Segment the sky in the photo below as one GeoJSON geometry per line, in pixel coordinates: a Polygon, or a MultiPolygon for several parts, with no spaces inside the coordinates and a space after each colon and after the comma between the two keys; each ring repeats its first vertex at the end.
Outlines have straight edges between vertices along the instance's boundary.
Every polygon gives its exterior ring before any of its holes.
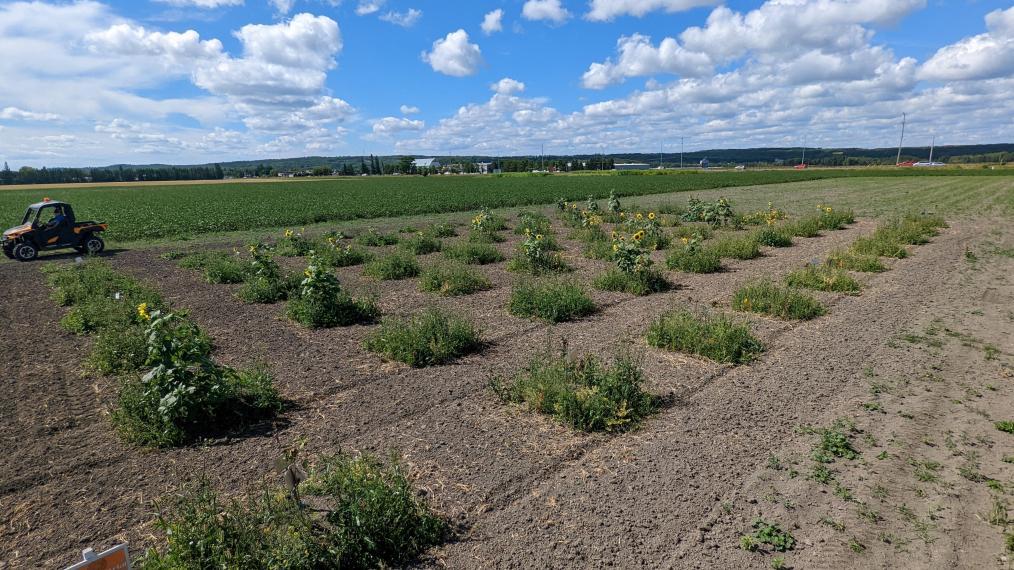
{"type": "Polygon", "coordinates": [[[897,145],[902,113],[908,113],[907,146],[1014,142],[1014,2],[991,0],[770,0],[766,2],[694,0],[234,0],[0,1],[0,159],[17,166],[94,166],[118,163],[202,163],[315,155],[405,154],[422,155],[518,155],[647,152],[776,146],[889,147],[897,145]]]}

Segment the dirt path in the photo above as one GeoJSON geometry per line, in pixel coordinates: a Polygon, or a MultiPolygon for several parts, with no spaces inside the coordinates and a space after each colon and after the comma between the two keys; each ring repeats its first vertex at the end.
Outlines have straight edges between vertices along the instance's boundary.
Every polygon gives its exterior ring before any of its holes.
{"type": "MultiPolygon", "coordinates": [[[[512,278],[501,265],[485,268],[496,286],[494,290],[448,302],[417,291],[415,280],[377,285],[358,276],[358,267],[341,270],[340,279],[354,290],[377,293],[385,313],[406,313],[426,304],[441,304],[468,314],[484,327],[491,348],[452,365],[420,370],[385,363],[359,347],[370,326],[309,332],[285,322],[282,307],[246,306],[233,297],[231,287],[204,284],[197,273],[179,269],[148,250],[126,252],[110,259],[114,266],[154,282],[174,305],[187,308],[216,341],[216,356],[230,364],[268,363],[284,396],[294,403],[273,437],[250,435],[207,446],[146,453],[119,442],[103,413],[113,397],[113,381],[80,374],[88,343],[53,326],[63,312],[50,301],[37,271],[10,264],[0,266],[0,286],[24,292],[19,305],[0,307],[18,334],[0,336],[4,370],[13,371],[0,404],[0,441],[13,452],[0,459],[0,512],[14,513],[0,528],[0,558],[15,568],[69,563],[75,549],[129,539],[135,547],[150,543],[150,499],[205,471],[224,489],[238,492],[269,476],[282,448],[298,437],[308,437],[310,453],[342,449],[398,450],[440,510],[467,527],[460,540],[435,551],[431,563],[453,567],[722,566],[769,565],[763,558],[735,550],[753,504],[739,504],[755,493],[769,456],[810,442],[794,430],[800,424],[824,425],[840,415],[856,415],[855,393],[866,390],[863,373],[873,355],[905,371],[924,363],[925,355],[916,352],[884,353],[884,345],[930,307],[960,312],[974,299],[954,293],[951,281],[961,275],[965,250],[980,228],[960,223],[884,274],[866,278],[867,290],[859,297],[826,296],[832,315],[800,326],[756,318],[753,326],[770,350],[752,367],[731,368],[646,348],[639,336],[653,315],[672,306],[724,304],[739,283],[762,274],[779,275],[873,229],[872,222],[862,222],[849,229],[799,243],[756,260],[729,264],[729,272],[705,276],[678,275],[680,290],[644,298],[608,293],[593,294],[603,311],[587,320],[550,327],[511,317],[504,310],[512,278]],[[501,404],[485,388],[490,375],[522,364],[550,338],[566,338],[572,351],[609,353],[612,346],[632,342],[640,348],[653,391],[673,395],[676,402],[635,432],[613,437],[575,434],[547,420],[501,404]],[[16,350],[24,343],[36,347],[32,353],[16,350]]],[[[789,556],[821,567],[840,560],[836,552],[808,544],[789,556]]],[[[578,258],[574,244],[571,259],[585,277],[606,265],[578,258]]],[[[1009,290],[997,290],[998,299],[1009,299],[1009,290]]]]}

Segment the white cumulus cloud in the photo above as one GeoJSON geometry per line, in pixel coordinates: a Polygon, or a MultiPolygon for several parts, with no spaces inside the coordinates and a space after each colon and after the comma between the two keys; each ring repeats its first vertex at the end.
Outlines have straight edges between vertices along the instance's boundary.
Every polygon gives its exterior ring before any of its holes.
{"type": "Polygon", "coordinates": [[[0,120],[42,121],[56,121],[61,119],[60,115],[52,113],[38,112],[30,111],[11,106],[0,109],[0,120]]]}
{"type": "Polygon", "coordinates": [[[420,108],[416,106],[402,105],[400,107],[400,112],[405,115],[417,114],[420,113],[420,108]]]}
{"type": "Polygon", "coordinates": [[[467,32],[462,29],[449,33],[444,37],[433,42],[431,51],[422,53],[422,59],[431,65],[433,70],[450,76],[461,77],[472,75],[476,73],[483,62],[481,51],[478,45],[470,42],[467,32]]]}
{"type": "Polygon", "coordinates": [[[619,16],[628,15],[640,17],[652,11],[663,10],[670,13],[689,10],[693,8],[718,4],[718,0],[591,0],[589,11],[585,18],[594,21],[609,21],[619,16]]]}
{"type": "Polygon", "coordinates": [[[988,32],[963,39],[940,49],[922,65],[919,71],[919,77],[923,79],[944,81],[957,80],[976,80],[996,78],[1014,75],[1014,6],[1006,10],[994,10],[985,17],[988,32]]]}
{"type": "Polygon", "coordinates": [[[481,24],[481,29],[487,36],[503,30],[502,21],[504,11],[501,9],[497,9],[485,14],[485,15],[481,24]]]}
{"type": "Polygon", "coordinates": [[[243,5],[244,0],[157,0],[157,1],[178,7],[192,7],[210,9],[226,6],[234,6],[243,5]]]}
{"type": "Polygon", "coordinates": [[[522,15],[526,20],[539,21],[541,20],[550,21],[558,24],[568,20],[571,14],[561,3],[561,0],[527,0],[523,6],[522,11],[522,15]]]}
{"type": "Polygon", "coordinates": [[[411,8],[404,12],[391,11],[379,17],[379,19],[402,27],[409,28],[415,25],[424,13],[420,10],[413,8],[411,8]]]}
{"type": "Polygon", "coordinates": [[[399,132],[408,131],[419,131],[425,128],[425,122],[421,120],[414,120],[405,118],[393,117],[385,117],[373,122],[372,127],[373,133],[377,135],[391,135],[399,132]]]}
{"type": "Polygon", "coordinates": [[[506,77],[491,85],[490,88],[496,93],[504,95],[509,95],[522,92],[525,90],[525,83],[506,77]]]}
{"type": "Polygon", "coordinates": [[[375,13],[382,9],[386,2],[386,0],[360,0],[355,10],[355,14],[362,16],[375,13]]]}

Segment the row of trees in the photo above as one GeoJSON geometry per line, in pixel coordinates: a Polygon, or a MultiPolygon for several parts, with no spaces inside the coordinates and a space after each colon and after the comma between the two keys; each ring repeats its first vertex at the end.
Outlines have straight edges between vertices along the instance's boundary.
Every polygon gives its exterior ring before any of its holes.
{"type": "Polygon", "coordinates": [[[225,175],[220,165],[189,167],[166,166],[162,167],[143,167],[77,168],[36,168],[24,166],[15,171],[5,162],[0,174],[0,185],[62,183],[158,181],[223,179],[225,175]]]}

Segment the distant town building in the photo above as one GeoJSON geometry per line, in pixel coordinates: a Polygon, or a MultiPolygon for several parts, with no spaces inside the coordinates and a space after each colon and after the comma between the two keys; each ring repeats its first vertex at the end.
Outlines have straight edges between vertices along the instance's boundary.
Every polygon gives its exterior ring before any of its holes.
{"type": "Polygon", "coordinates": [[[493,169],[493,163],[487,162],[477,162],[476,165],[477,171],[481,174],[489,174],[493,169]]]}
{"type": "Polygon", "coordinates": [[[645,163],[628,163],[620,164],[618,163],[614,165],[614,169],[618,171],[623,170],[648,170],[650,167],[650,165],[645,163]]]}
{"type": "Polygon", "coordinates": [[[439,168],[441,165],[437,159],[433,158],[422,158],[420,159],[415,159],[413,162],[413,166],[417,168],[439,168]]]}

